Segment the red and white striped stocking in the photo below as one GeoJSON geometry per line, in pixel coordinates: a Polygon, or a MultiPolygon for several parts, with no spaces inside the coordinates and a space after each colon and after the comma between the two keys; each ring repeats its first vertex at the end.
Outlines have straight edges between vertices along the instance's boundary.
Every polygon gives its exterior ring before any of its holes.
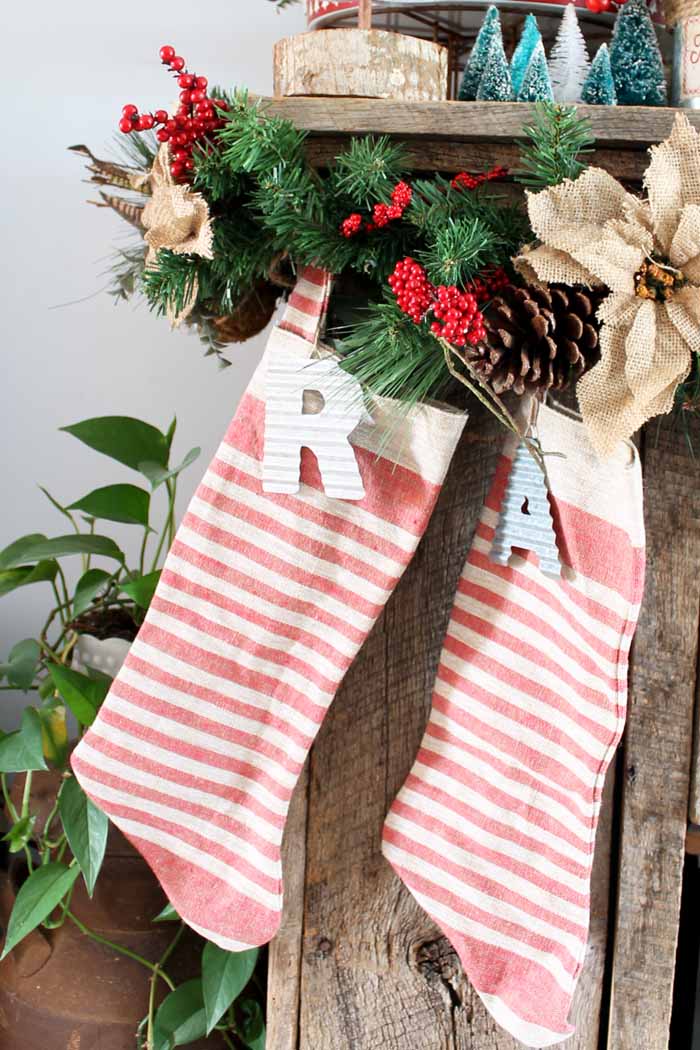
{"type": "MultiPolygon", "coordinates": [[[[405,416],[395,402],[380,399],[372,408],[373,424],[361,423],[352,438],[366,495],[359,503],[326,497],[314,455],[303,449],[300,492],[294,495],[267,494],[261,489],[265,402],[263,362],[254,377],[178,531],[148,615],[98,717],[73,754],[73,769],[86,792],[144,854],[178,912],[191,926],[226,949],[237,950],[268,941],[278,928],[282,898],[280,843],[292,791],[319,726],[346,671],[411,558],[427,524],[466,417],[426,405],[405,416]]],[[[284,347],[311,354],[327,299],[328,275],[310,268],[301,275],[281,325],[272,334],[267,355],[284,347]]]]}
{"type": "Polygon", "coordinates": [[[383,853],[420,904],[440,926],[460,956],[468,976],[493,1017],[519,1041],[536,1048],[562,1041],[573,1031],[566,1021],[588,938],[590,875],[605,773],[621,735],[625,720],[628,656],[643,590],[644,548],[641,472],[635,451],[625,443],[607,463],[598,462],[579,422],[545,407],[539,413],[538,430],[544,451],[565,454],[547,458],[551,502],[565,571],[562,579],[543,574],[534,555],[512,556],[508,567],[495,564],[488,558],[515,445],[507,444],[460,580],[435,685],[430,719],[414,766],[388,815],[383,836],[383,853]]]}

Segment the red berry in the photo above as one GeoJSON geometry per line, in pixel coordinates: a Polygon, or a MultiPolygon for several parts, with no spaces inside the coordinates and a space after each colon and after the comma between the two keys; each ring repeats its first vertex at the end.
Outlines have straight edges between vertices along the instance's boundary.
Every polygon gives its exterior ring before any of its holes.
{"type": "Polygon", "coordinates": [[[178,84],[180,88],[186,89],[190,89],[194,86],[195,78],[192,74],[184,73],[179,76],[178,80],[178,84]]]}
{"type": "Polygon", "coordinates": [[[192,100],[192,95],[193,93],[189,90],[182,90],[179,95],[180,101],[183,105],[188,105],[192,100]]]}
{"type": "Polygon", "coordinates": [[[149,130],[153,128],[155,121],[153,115],[149,114],[145,114],[140,117],[139,122],[139,130],[149,130]]]}
{"type": "Polygon", "coordinates": [[[185,66],[185,59],[180,56],[176,56],[171,59],[169,63],[172,69],[178,72],[182,71],[185,66]]]}
{"type": "Polygon", "coordinates": [[[175,49],[169,45],[165,45],[160,48],[159,54],[162,62],[166,64],[170,64],[172,60],[175,56],[175,49]]]}
{"type": "Polygon", "coordinates": [[[167,111],[162,109],[159,109],[155,111],[154,117],[156,122],[160,124],[166,124],[169,118],[167,111]]]}
{"type": "Polygon", "coordinates": [[[184,167],[186,171],[192,171],[194,168],[194,164],[191,158],[188,157],[184,163],[184,167]]]}
{"type": "Polygon", "coordinates": [[[156,133],[156,137],[159,142],[163,143],[169,141],[170,137],[170,133],[164,128],[160,128],[156,133]]]}
{"type": "Polygon", "coordinates": [[[206,91],[199,89],[197,89],[191,92],[191,101],[196,104],[200,104],[206,101],[206,91]]]}
{"type": "Polygon", "coordinates": [[[138,114],[138,108],[132,104],[128,104],[122,107],[122,113],[124,117],[130,118],[138,114]]]}
{"type": "Polygon", "coordinates": [[[205,90],[208,86],[208,81],[207,77],[203,76],[198,76],[194,79],[196,79],[196,86],[198,89],[205,90]]]}
{"type": "Polygon", "coordinates": [[[175,162],[170,165],[170,171],[173,178],[178,178],[182,175],[184,170],[184,166],[181,163],[175,162]]]}
{"type": "Polygon", "coordinates": [[[120,131],[124,133],[128,133],[132,131],[133,127],[131,119],[126,117],[122,117],[119,122],[119,127],[120,131]]]}
{"type": "Polygon", "coordinates": [[[345,238],[351,238],[358,232],[362,224],[362,216],[358,213],[353,213],[341,222],[340,231],[345,238]]]}

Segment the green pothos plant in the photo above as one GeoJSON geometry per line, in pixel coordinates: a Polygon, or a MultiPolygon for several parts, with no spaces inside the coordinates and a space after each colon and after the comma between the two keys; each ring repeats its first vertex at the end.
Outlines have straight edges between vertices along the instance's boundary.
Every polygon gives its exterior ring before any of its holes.
{"type": "Polygon", "coordinates": [[[106,674],[72,665],[80,634],[133,639],[144,617],[159,579],[162,562],[174,538],[177,486],[180,473],[195,461],[201,450],[193,447],[176,466],[171,464],[175,421],[166,431],[129,416],[92,418],[63,429],[86,445],[140,474],[144,484],[122,483],[101,487],[65,505],[45,489],[44,493],[69,527],[53,538],[36,532],[19,538],[0,551],[0,598],[28,586],[44,587],[51,597],[37,636],[19,641],[0,664],[0,690],[22,690],[29,697],[18,729],[0,737],[0,773],[7,830],[3,840],[9,854],[23,854],[27,875],[18,890],[5,934],[2,959],[38,926],[50,930],[71,922],[86,936],[142,965],[149,985],[148,1011],[134,1036],[139,1050],[171,1050],[217,1031],[225,1047],[263,1050],[265,1043],[264,996],[257,950],[229,953],[202,939],[201,975],[176,986],[168,972],[168,961],[185,928],[170,904],[154,921],[173,923],[173,936],[161,959],[148,959],[90,929],[72,909],[71,900],[77,880],[83,879],[90,897],[99,878],[107,843],[109,820],[87,797],[70,769],[69,711],[74,717],[80,735],[93,722],[112,682],[106,674]],[[47,820],[32,810],[32,781],[52,770],[56,786],[47,820]],[[135,561],[130,560],[117,542],[105,533],[104,522],[122,523],[141,531],[135,561]]]}

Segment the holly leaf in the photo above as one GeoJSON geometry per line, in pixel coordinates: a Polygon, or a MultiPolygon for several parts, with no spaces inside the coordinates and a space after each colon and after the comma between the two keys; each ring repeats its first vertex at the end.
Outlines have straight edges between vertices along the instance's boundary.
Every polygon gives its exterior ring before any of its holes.
{"type": "Polygon", "coordinates": [[[0,772],[22,772],[48,769],[43,754],[41,723],[38,713],[33,707],[26,707],[22,714],[21,726],[19,730],[9,734],[0,740],[0,772]]]}
{"type": "Polygon", "coordinates": [[[211,942],[206,942],[202,956],[202,984],[208,1035],[229,1007],[238,997],[247,985],[254,971],[259,953],[257,948],[239,952],[231,952],[220,948],[211,942]]]}
{"type": "Polygon", "coordinates": [[[148,527],[150,503],[150,494],[140,487],[128,484],[117,484],[98,488],[71,504],[68,509],[81,511],[93,518],[143,526],[148,527]]]}
{"type": "Polygon", "coordinates": [[[50,915],[72,886],[79,874],[78,865],[67,867],[57,862],[51,862],[34,870],[19,889],[8,923],[4,947],[0,959],[4,959],[17,944],[50,915]]]}
{"type": "Polygon", "coordinates": [[[108,818],[87,796],[74,776],[64,782],[58,800],[60,817],[72,852],[82,872],[89,896],[92,897],[96,881],[104,858],[107,841],[109,822],[108,818]]]}

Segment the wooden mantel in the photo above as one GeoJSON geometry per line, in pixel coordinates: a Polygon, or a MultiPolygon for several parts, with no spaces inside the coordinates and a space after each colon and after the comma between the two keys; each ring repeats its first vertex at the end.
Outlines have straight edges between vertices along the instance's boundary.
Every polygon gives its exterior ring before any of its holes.
{"type": "MultiPolygon", "coordinates": [[[[269,113],[288,119],[308,133],[310,160],[319,166],[330,164],[351,135],[385,134],[403,141],[410,165],[419,169],[452,171],[484,169],[498,162],[512,167],[517,162],[518,142],[523,140],[523,127],[533,122],[533,106],[522,103],[491,103],[437,102],[411,103],[355,98],[283,98],[269,101],[269,113]]],[[[589,120],[597,145],[591,159],[618,177],[639,181],[649,161],[645,151],[670,133],[677,110],[669,108],[589,106],[580,105],[578,111],[589,120]]],[[[700,111],[687,109],[683,111],[700,130],[700,111]]]]}
{"type": "MultiPolygon", "coordinates": [[[[270,946],[267,1050],[523,1050],[490,1019],[462,971],[453,949],[396,879],[379,851],[384,816],[411,766],[425,725],[436,667],[456,585],[504,435],[496,422],[477,404],[468,423],[435,512],[417,554],[351,668],[321,730],[294,796],[284,844],[285,905],[281,930],[270,946]]],[[[568,1050],[667,1050],[688,813],[700,822],[700,766],[691,785],[693,720],[696,703],[700,592],[700,492],[697,459],[692,458],[681,428],[668,419],[650,424],[639,442],[644,466],[648,565],[645,597],[632,657],[628,719],[624,743],[608,775],[596,847],[589,942],[572,1014],[577,1033],[565,1044],[568,1050]]],[[[307,130],[309,158],[317,165],[329,164],[352,134],[387,134],[405,143],[411,164],[421,170],[478,170],[496,163],[515,165],[523,127],[533,116],[527,104],[403,103],[356,99],[294,99],[271,101],[271,111],[307,130]]],[[[648,162],[647,148],[669,134],[675,110],[581,106],[597,139],[593,159],[621,178],[639,182],[648,162]]],[[[694,448],[700,448],[700,425],[694,425],[694,448]]],[[[686,111],[700,129],[700,112],[686,111]]]]}

